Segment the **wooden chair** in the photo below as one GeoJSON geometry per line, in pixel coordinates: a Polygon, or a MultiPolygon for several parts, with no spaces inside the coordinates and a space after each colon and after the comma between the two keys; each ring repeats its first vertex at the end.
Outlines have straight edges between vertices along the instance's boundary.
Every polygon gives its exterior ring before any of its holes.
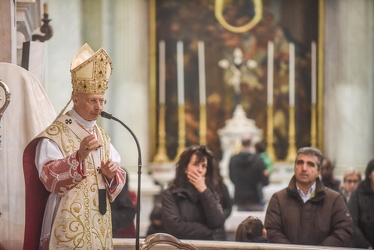
{"type": "MultiPolygon", "coordinates": [[[[175,247],[175,249],[196,250],[198,249],[192,244],[187,242],[183,244],[180,240],[173,236],[169,234],[163,233],[156,233],[146,237],[143,243],[141,243],[140,248],[141,250],[158,249],[165,249],[159,245],[163,245],[170,245],[175,247]],[[157,245],[158,245],[160,246],[158,248],[157,245]]],[[[170,249],[174,249],[174,248],[168,248],[170,249]]]]}

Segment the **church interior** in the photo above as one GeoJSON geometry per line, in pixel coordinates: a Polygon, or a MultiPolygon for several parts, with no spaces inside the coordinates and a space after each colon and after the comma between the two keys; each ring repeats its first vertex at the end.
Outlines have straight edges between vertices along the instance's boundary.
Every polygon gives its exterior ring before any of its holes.
{"type": "MultiPolygon", "coordinates": [[[[293,174],[293,165],[298,148],[308,146],[316,147],[335,164],[335,178],[340,179],[347,168],[355,168],[363,173],[367,163],[374,157],[374,0],[238,0],[230,1],[208,0],[0,0],[0,165],[3,173],[0,177],[0,242],[10,249],[21,249],[24,233],[25,193],[22,157],[26,145],[53,120],[65,106],[71,95],[70,63],[75,53],[86,42],[95,50],[104,47],[113,62],[113,71],[105,97],[107,101],[104,110],[123,122],[132,130],[132,134],[114,120],[99,118],[98,123],[107,132],[120,155],[122,167],[128,172],[129,188],[140,196],[140,236],[144,238],[153,206],[158,202],[160,193],[174,177],[176,159],[185,147],[196,144],[206,144],[213,152],[219,162],[220,172],[232,195],[234,187],[228,176],[228,164],[230,157],[238,151],[241,137],[250,133],[253,143],[264,141],[275,168],[268,185],[264,189],[264,197],[267,202],[273,193],[285,187],[293,174]]],[[[238,224],[250,213],[264,220],[265,212],[239,212],[234,209],[224,225],[232,237],[238,224]]]]}

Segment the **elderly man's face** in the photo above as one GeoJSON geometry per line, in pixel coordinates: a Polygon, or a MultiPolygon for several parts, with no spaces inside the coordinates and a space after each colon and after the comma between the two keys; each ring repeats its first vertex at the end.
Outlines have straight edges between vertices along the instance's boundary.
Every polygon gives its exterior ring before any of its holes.
{"type": "Polygon", "coordinates": [[[295,162],[294,169],[296,180],[298,184],[306,187],[310,187],[314,183],[318,176],[319,176],[320,172],[318,169],[318,157],[314,155],[304,154],[299,154],[295,162]]]}
{"type": "Polygon", "coordinates": [[[92,121],[97,120],[101,113],[103,109],[103,106],[106,102],[103,94],[73,94],[74,110],[82,117],[86,120],[88,121],[92,121]]]}
{"type": "Polygon", "coordinates": [[[360,179],[358,175],[356,174],[352,174],[347,176],[346,176],[343,182],[344,188],[347,192],[351,192],[356,189],[359,183],[360,179]]]}

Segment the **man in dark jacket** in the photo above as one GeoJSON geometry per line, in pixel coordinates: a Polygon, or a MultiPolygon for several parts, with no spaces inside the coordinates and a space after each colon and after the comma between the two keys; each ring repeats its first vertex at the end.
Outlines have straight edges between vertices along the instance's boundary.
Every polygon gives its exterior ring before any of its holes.
{"type": "Polygon", "coordinates": [[[134,220],[136,213],[136,209],[134,203],[137,198],[130,194],[134,191],[129,191],[129,174],[125,169],[127,180],[125,185],[114,201],[110,203],[111,207],[112,217],[112,230],[113,238],[135,238],[135,229],[134,220]]]}
{"type": "Polygon", "coordinates": [[[325,188],[319,178],[323,156],[319,150],[314,148],[307,147],[299,149],[294,166],[294,175],[289,183],[288,187],[274,194],[271,199],[268,206],[265,218],[265,224],[270,242],[274,243],[314,245],[344,247],[350,245],[353,232],[353,223],[346,204],[343,197],[339,193],[328,188],[325,188]]]}
{"type": "Polygon", "coordinates": [[[266,166],[264,161],[258,155],[251,152],[251,139],[249,135],[245,135],[242,139],[242,147],[239,153],[231,157],[229,164],[229,172],[230,178],[235,187],[234,198],[234,202],[238,207],[238,211],[262,211],[264,206],[261,204],[262,198],[262,187],[268,184],[268,178],[266,174],[266,166]]]}
{"type": "Polygon", "coordinates": [[[352,241],[352,247],[371,249],[374,247],[374,183],[374,159],[371,159],[367,165],[365,172],[365,179],[361,182],[357,188],[352,194],[348,204],[349,209],[351,213],[354,223],[354,227],[355,229],[352,241]]]}
{"type": "Polygon", "coordinates": [[[333,164],[329,159],[325,158],[324,158],[322,162],[321,173],[321,180],[324,186],[332,189],[338,192],[339,192],[341,183],[340,182],[340,181],[334,178],[334,170],[335,168],[333,164]]]}

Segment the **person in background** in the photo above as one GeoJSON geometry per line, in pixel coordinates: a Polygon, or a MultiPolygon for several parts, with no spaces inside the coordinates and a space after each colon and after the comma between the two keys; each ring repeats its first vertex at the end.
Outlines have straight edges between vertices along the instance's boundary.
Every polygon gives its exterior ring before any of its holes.
{"type": "Polygon", "coordinates": [[[266,175],[270,176],[273,173],[274,169],[274,165],[272,160],[270,156],[267,154],[266,149],[266,144],[264,141],[260,141],[255,144],[255,148],[256,152],[265,163],[267,172],[266,171],[266,175]]]}
{"type": "Polygon", "coordinates": [[[169,187],[162,191],[162,219],[166,232],[180,239],[210,240],[214,239],[213,235],[216,230],[224,225],[225,218],[217,191],[219,187],[219,181],[218,164],[211,151],[205,145],[194,145],[189,147],[180,155],[176,165],[176,173],[175,178],[169,187]]]}
{"type": "Polygon", "coordinates": [[[347,169],[343,176],[343,183],[341,187],[340,188],[340,192],[344,197],[347,203],[349,202],[350,197],[352,193],[357,187],[360,182],[361,182],[361,173],[357,170],[353,168],[347,169]]]}
{"type": "Polygon", "coordinates": [[[259,218],[251,216],[248,216],[247,218],[240,223],[237,229],[235,239],[236,242],[251,242],[264,243],[268,243],[269,241],[267,238],[267,232],[263,225],[262,221],[259,218]]]}
{"type": "MultiPolygon", "coordinates": [[[[265,175],[268,180],[270,180],[270,176],[273,172],[274,171],[274,167],[273,162],[270,156],[267,154],[266,149],[266,142],[264,141],[260,141],[255,144],[255,148],[256,152],[264,162],[266,166],[265,175]]],[[[260,197],[260,201],[263,206],[265,206],[265,204],[263,192],[263,184],[261,181],[258,185],[258,192],[260,197]]]]}
{"type": "Polygon", "coordinates": [[[353,247],[371,249],[374,247],[374,158],[368,162],[365,172],[365,179],[361,182],[359,184],[356,190],[354,190],[348,203],[349,210],[353,219],[355,229],[352,244],[353,247]]]}
{"type": "Polygon", "coordinates": [[[159,204],[155,204],[155,205],[150,215],[150,222],[151,222],[147,230],[146,236],[157,233],[166,233],[166,231],[163,225],[162,218],[162,206],[159,204]]]}
{"type": "Polygon", "coordinates": [[[322,167],[320,172],[321,176],[321,180],[324,186],[332,189],[338,192],[339,192],[340,186],[340,181],[334,178],[334,169],[335,167],[329,159],[325,158],[323,160],[322,167]]]}
{"type": "Polygon", "coordinates": [[[84,44],[74,56],[70,69],[72,81],[72,94],[70,100],[52,124],[31,141],[25,149],[23,157],[23,163],[26,191],[26,215],[24,249],[109,249],[113,249],[111,215],[109,202],[113,201],[121,191],[126,181],[126,174],[120,166],[120,155],[111,143],[108,135],[96,123],[106,102],[104,96],[112,70],[112,63],[107,53],[102,47],[95,53],[88,44],[84,44]],[[72,109],[64,113],[70,102],[74,102],[72,109]]]}
{"type": "Polygon", "coordinates": [[[325,246],[346,247],[350,245],[353,232],[353,223],[343,196],[339,193],[328,188],[325,188],[319,178],[323,157],[321,153],[317,148],[305,147],[298,150],[294,166],[294,175],[287,187],[273,194],[268,205],[265,218],[265,227],[267,230],[267,235],[271,243],[312,245],[325,246]]]}
{"type": "Polygon", "coordinates": [[[264,211],[264,204],[262,204],[262,187],[268,185],[269,181],[268,177],[266,174],[266,166],[264,162],[260,157],[260,156],[251,152],[251,139],[250,135],[243,135],[241,142],[242,147],[239,153],[231,157],[229,163],[229,176],[235,188],[234,195],[234,204],[236,204],[239,211],[264,211]]]}
{"type": "Polygon", "coordinates": [[[112,233],[114,238],[135,238],[136,234],[135,229],[134,219],[136,214],[136,192],[129,190],[129,176],[126,170],[123,170],[126,172],[127,180],[124,187],[120,193],[115,200],[111,202],[112,216],[112,233]]]}
{"type": "MultiPolygon", "coordinates": [[[[233,202],[231,198],[227,187],[223,180],[222,176],[221,176],[219,171],[218,170],[219,176],[219,185],[217,191],[224,214],[226,219],[231,215],[233,202]]],[[[225,225],[223,225],[223,226],[217,229],[214,234],[214,239],[217,240],[222,241],[226,241],[227,239],[227,235],[225,225]]]]}

